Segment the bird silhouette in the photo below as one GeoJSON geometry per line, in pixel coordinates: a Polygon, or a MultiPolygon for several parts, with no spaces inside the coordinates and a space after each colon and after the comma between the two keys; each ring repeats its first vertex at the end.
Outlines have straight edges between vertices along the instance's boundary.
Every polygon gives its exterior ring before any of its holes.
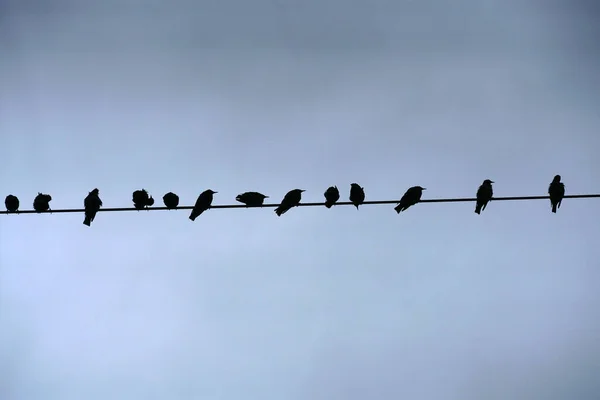
{"type": "Polygon", "coordinates": [[[549,186],[548,193],[550,197],[551,205],[551,209],[553,213],[557,213],[557,208],[559,208],[565,195],[565,187],[561,180],[561,175],[556,175],[553,180],[549,186]]]}
{"type": "Polygon", "coordinates": [[[152,196],[149,196],[149,198],[147,202],[146,203],[146,207],[150,207],[153,206],[155,201],[152,196]]]}
{"type": "Polygon", "coordinates": [[[258,192],[245,192],[236,196],[236,201],[244,204],[249,207],[258,207],[263,205],[265,199],[270,197],[258,192]]]}
{"type": "Polygon", "coordinates": [[[286,194],[282,200],[279,206],[275,209],[275,213],[279,216],[285,213],[292,208],[299,205],[301,198],[302,193],[306,190],[297,189],[293,189],[286,194]]]}
{"type": "Polygon", "coordinates": [[[138,210],[142,210],[147,204],[150,198],[148,192],[144,189],[140,189],[142,190],[137,190],[133,192],[132,196],[132,200],[134,204],[134,207],[138,210]]]}
{"type": "Polygon", "coordinates": [[[339,190],[338,190],[337,186],[331,186],[325,191],[324,196],[326,200],[324,205],[328,208],[330,208],[339,200],[340,196],[339,190]]]}
{"type": "Polygon", "coordinates": [[[52,197],[48,194],[43,194],[39,191],[38,194],[35,198],[33,203],[33,207],[35,211],[39,213],[42,212],[46,211],[51,210],[49,203],[52,199],[52,197]]]}
{"type": "Polygon", "coordinates": [[[351,186],[349,199],[356,208],[358,211],[359,205],[363,204],[363,203],[365,199],[365,194],[364,190],[361,186],[356,183],[352,183],[351,186]]]}
{"type": "Polygon", "coordinates": [[[398,214],[403,211],[407,210],[410,207],[418,203],[421,199],[422,193],[426,188],[419,186],[415,186],[408,189],[405,193],[400,200],[399,204],[394,208],[398,214]]]}
{"type": "Polygon", "coordinates": [[[163,201],[165,206],[169,209],[176,209],[179,204],[179,197],[175,194],[171,192],[169,192],[163,196],[163,201]]]}
{"type": "Polygon", "coordinates": [[[20,204],[19,199],[15,196],[11,194],[10,194],[6,196],[5,201],[5,205],[8,212],[18,212],[18,209],[20,204]]]}
{"type": "Polygon", "coordinates": [[[213,200],[213,194],[219,193],[209,189],[200,194],[193,208],[189,217],[190,220],[193,221],[205,211],[210,208],[213,200]]]}
{"type": "Polygon", "coordinates": [[[493,197],[493,190],[492,185],[493,181],[487,179],[483,181],[483,182],[478,189],[476,196],[476,204],[475,213],[480,214],[481,211],[485,210],[486,207],[489,201],[491,201],[493,197]]]}
{"type": "Polygon", "coordinates": [[[85,217],[83,223],[85,225],[90,226],[102,204],[102,202],[99,196],[99,189],[96,188],[92,190],[84,200],[84,205],[85,217]]]}

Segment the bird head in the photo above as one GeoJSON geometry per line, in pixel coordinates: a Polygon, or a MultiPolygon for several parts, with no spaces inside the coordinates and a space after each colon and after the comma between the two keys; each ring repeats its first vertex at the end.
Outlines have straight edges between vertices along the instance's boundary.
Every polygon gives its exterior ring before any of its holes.
{"type": "Polygon", "coordinates": [[[214,191],[210,189],[206,192],[208,192],[214,194],[219,193],[216,191],[214,191]]]}
{"type": "Polygon", "coordinates": [[[490,180],[491,179],[487,179],[485,180],[484,180],[483,184],[488,185],[490,185],[495,182],[490,180]]]}
{"type": "Polygon", "coordinates": [[[265,195],[260,195],[264,198],[269,198],[269,196],[265,195]]]}
{"type": "Polygon", "coordinates": [[[98,195],[99,193],[99,189],[96,188],[94,189],[89,193],[91,194],[98,195]]]}
{"type": "Polygon", "coordinates": [[[423,190],[428,190],[426,188],[419,186],[417,186],[418,189],[423,190]]]}
{"type": "Polygon", "coordinates": [[[561,181],[561,177],[560,175],[556,175],[553,180],[553,182],[559,182],[561,181]]]}

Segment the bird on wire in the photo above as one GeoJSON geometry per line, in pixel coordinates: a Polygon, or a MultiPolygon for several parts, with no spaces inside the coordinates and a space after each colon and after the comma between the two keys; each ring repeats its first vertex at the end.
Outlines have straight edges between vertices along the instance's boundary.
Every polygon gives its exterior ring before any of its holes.
{"type": "Polygon", "coordinates": [[[476,204],[475,213],[480,214],[486,207],[488,203],[492,200],[493,196],[493,190],[492,185],[493,181],[486,179],[480,186],[476,194],[476,204]]]}
{"type": "Polygon", "coordinates": [[[52,199],[51,195],[47,194],[43,194],[39,191],[38,194],[35,198],[33,203],[33,207],[35,211],[39,213],[51,210],[50,206],[49,204],[52,199]]]}
{"type": "Polygon", "coordinates": [[[193,208],[189,217],[190,220],[193,221],[205,211],[209,209],[212,204],[214,194],[219,193],[210,189],[209,189],[201,193],[198,198],[193,208]]]}
{"type": "Polygon", "coordinates": [[[415,186],[408,189],[405,193],[400,200],[399,204],[394,208],[398,214],[403,211],[407,210],[410,207],[418,203],[421,199],[422,193],[426,188],[419,186],[415,186]]]}
{"type": "Polygon", "coordinates": [[[169,192],[170,193],[166,193],[163,197],[163,202],[165,206],[169,209],[175,209],[178,207],[179,203],[179,198],[175,193],[169,192]]]}
{"type": "Polygon", "coordinates": [[[5,200],[5,204],[7,211],[13,213],[18,212],[19,207],[20,203],[18,198],[15,196],[11,194],[10,194],[6,196],[5,200]]]}
{"type": "Polygon", "coordinates": [[[137,210],[141,210],[145,208],[154,204],[154,200],[148,193],[145,189],[140,189],[142,190],[137,190],[133,192],[132,196],[132,200],[134,204],[134,206],[137,210]]]}
{"type": "Polygon", "coordinates": [[[340,193],[337,187],[338,186],[331,186],[325,191],[324,196],[326,200],[325,203],[325,207],[330,208],[340,199],[340,193]]]}
{"type": "Polygon", "coordinates": [[[264,200],[270,197],[258,192],[245,192],[236,196],[236,201],[244,204],[248,207],[259,207],[264,204],[264,200]]]}
{"type": "Polygon", "coordinates": [[[549,186],[548,191],[549,197],[550,195],[551,209],[552,213],[556,213],[558,207],[559,209],[565,194],[565,185],[561,181],[561,175],[556,175],[553,180],[549,186]]]}
{"type": "Polygon", "coordinates": [[[96,215],[102,205],[102,202],[99,196],[99,189],[96,188],[92,190],[84,200],[84,207],[85,217],[83,223],[85,225],[90,226],[96,215]]]}
{"type": "Polygon", "coordinates": [[[282,200],[279,206],[274,210],[278,217],[282,215],[292,208],[300,204],[302,193],[306,190],[297,189],[293,189],[286,194],[282,200]]]}
{"type": "Polygon", "coordinates": [[[359,209],[359,205],[363,204],[365,199],[365,193],[364,188],[359,185],[356,183],[352,183],[351,186],[349,199],[356,208],[357,210],[359,209]]]}

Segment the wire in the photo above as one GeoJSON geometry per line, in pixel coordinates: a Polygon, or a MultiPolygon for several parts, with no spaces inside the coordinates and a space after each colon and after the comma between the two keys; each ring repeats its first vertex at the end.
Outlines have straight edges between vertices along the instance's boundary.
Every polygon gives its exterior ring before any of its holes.
{"type": "MultiPolygon", "coordinates": [[[[0,214],[24,214],[63,213],[73,213],[84,212],[84,209],[59,209],[57,210],[51,210],[40,212],[33,210],[26,210],[14,212],[0,211],[0,214]]],[[[440,199],[422,199],[418,203],[446,203],[469,202],[475,202],[477,198],[442,198],[440,199]]],[[[499,201],[543,200],[549,200],[549,196],[517,196],[513,197],[496,197],[492,198],[492,202],[499,201]]],[[[274,208],[279,206],[279,204],[264,204],[261,206],[247,206],[243,204],[229,204],[225,205],[215,205],[209,208],[214,209],[253,208],[274,208]]],[[[133,207],[124,207],[120,208],[101,208],[99,212],[141,211],[149,211],[170,210],[166,207],[151,207],[140,210],[133,207]]],[[[398,204],[400,200],[382,200],[380,201],[366,201],[360,206],[367,205],[394,204],[398,204]]],[[[572,198],[600,198],[600,194],[581,194],[577,195],[565,195],[563,199],[572,198]]],[[[315,203],[300,203],[297,207],[324,206],[325,202],[319,202],[315,203]]],[[[194,206],[179,206],[172,210],[191,210],[194,206]]],[[[352,205],[352,202],[338,202],[333,206],[343,206],[352,205]]]]}

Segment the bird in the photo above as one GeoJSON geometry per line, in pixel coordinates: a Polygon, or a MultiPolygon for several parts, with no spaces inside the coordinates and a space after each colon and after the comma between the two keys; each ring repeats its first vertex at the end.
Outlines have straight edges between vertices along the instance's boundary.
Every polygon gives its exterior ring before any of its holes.
{"type": "Polygon", "coordinates": [[[265,195],[258,192],[245,192],[236,196],[236,201],[244,204],[248,207],[261,207],[264,203],[264,199],[270,197],[265,195]]]}
{"type": "Polygon", "coordinates": [[[141,210],[148,206],[154,205],[154,199],[148,193],[145,189],[140,189],[142,190],[137,190],[133,192],[132,196],[132,200],[134,204],[134,206],[137,210],[141,210]]]}
{"type": "Polygon", "coordinates": [[[481,211],[485,210],[486,207],[489,201],[491,201],[493,197],[493,190],[492,185],[493,181],[487,179],[483,181],[483,182],[478,189],[476,196],[476,204],[475,213],[480,214],[481,211]]]}
{"type": "Polygon", "coordinates": [[[190,220],[193,221],[205,211],[210,208],[213,200],[213,194],[219,193],[210,189],[209,189],[200,194],[193,208],[189,217],[190,220]]]}
{"type": "Polygon", "coordinates": [[[301,198],[302,193],[306,190],[296,189],[291,190],[285,195],[280,204],[275,210],[275,214],[276,213],[278,217],[285,213],[292,208],[299,205],[301,198]]]}
{"type": "Polygon", "coordinates": [[[420,201],[422,194],[423,190],[426,190],[426,188],[419,186],[415,186],[408,189],[405,193],[400,200],[399,204],[394,208],[398,214],[402,211],[406,210],[410,207],[416,204],[420,201]]]}
{"type": "Polygon", "coordinates": [[[169,192],[163,196],[163,201],[165,206],[169,209],[176,209],[179,204],[179,198],[175,193],[169,192]]]}
{"type": "Polygon", "coordinates": [[[8,212],[18,212],[18,209],[20,204],[19,199],[15,196],[11,194],[10,194],[6,196],[5,201],[5,205],[8,212]]]}
{"type": "Polygon", "coordinates": [[[85,225],[90,226],[102,204],[102,202],[99,196],[99,189],[96,188],[92,190],[84,200],[84,205],[85,217],[83,223],[85,225]]]}
{"type": "Polygon", "coordinates": [[[39,191],[38,194],[35,198],[33,203],[33,207],[36,212],[40,213],[46,211],[51,210],[49,203],[52,199],[52,197],[48,194],[43,194],[39,191]]]}
{"type": "Polygon", "coordinates": [[[561,175],[556,175],[553,179],[548,189],[548,193],[550,197],[552,213],[556,213],[558,208],[560,208],[561,203],[565,195],[565,187],[561,180],[561,175]]]}
{"type": "Polygon", "coordinates": [[[328,208],[330,208],[339,200],[340,196],[339,190],[338,190],[337,186],[331,186],[325,191],[324,196],[326,200],[324,205],[328,208]]]}
{"type": "Polygon", "coordinates": [[[359,205],[363,204],[363,203],[365,199],[365,194],[364,190],[361,186],[356,183],[352,183],[351,186],[350,195],[349,199],[356,208],[358,211],[359,205]]]}

